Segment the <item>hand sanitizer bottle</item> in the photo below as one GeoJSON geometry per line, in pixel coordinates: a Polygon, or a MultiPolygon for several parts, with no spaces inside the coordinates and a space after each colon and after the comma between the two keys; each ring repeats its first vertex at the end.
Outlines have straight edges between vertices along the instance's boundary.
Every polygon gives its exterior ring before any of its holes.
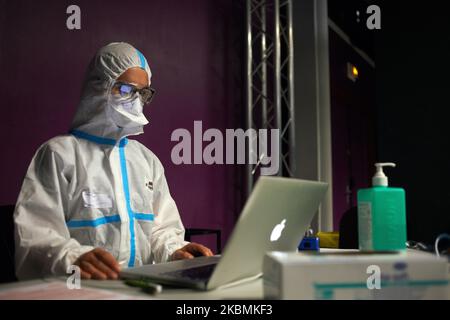
{"type": "Polygon", "coordinates": [[[358,205],[358,219],[359,249],[363,251],[398,251],[406,249],[406,222],[405,193],[404,189],[388,187],[388,179],[383,171],[383,167],[395,167],[395,163],[375,163],[376,172],[372,180],[373,188],[359,190],[357,195],[358,205]]]}

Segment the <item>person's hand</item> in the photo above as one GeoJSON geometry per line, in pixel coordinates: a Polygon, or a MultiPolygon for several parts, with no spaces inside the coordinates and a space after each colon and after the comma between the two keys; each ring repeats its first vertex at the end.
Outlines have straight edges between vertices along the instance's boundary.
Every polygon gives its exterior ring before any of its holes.
{"type": "Polygon", "coordinates": [[[196,243],[190,243],[177,250],[172,254],[171,259],[172,261],[177,260],[187,259],[191,259],[198,256],[213,256],[213,255],[212,251],[208,248],[200,244],[196,243]]]}
{"type": "Polygon", "coordinates": [[[95,248],[95,249],[84,254],[79,257],[75,264],[79,266],[81,270],[81,275],[82,279],[89,279],[104,280],[111,279],[113,280],[118,279],[118,275],[120,271],[120,265],[113,256],[113,255],[103,249],[99,248],[95,248]]]}

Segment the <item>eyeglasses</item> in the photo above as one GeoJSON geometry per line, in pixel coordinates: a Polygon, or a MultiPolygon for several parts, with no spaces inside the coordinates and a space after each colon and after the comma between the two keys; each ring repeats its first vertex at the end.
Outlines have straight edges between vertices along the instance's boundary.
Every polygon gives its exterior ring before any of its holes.
{"type": "Polygon", "coordinates": [[[138,94],[143,104],[145,105],[149,104],[152,100],[154,96],[156,91],[153,88],[149,87],[145,87],[140,89],[135,85],[130,83],[120,82],[116,82],[113,86],[113,93],[118,93],[120,96],[126,99],[132,99],[138,94]],[[114,88],[118,91],[114,92],[114,88]]]}

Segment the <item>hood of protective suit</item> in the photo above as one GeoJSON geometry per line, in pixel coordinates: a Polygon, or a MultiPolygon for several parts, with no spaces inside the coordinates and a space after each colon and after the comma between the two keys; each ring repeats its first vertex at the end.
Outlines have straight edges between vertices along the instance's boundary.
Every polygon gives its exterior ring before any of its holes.
{"type": "Polygon", "coordinates": [[[117,78],[127,70],[134,67],[138,67],[143,69],[147,72],[149,85],[151,78],[151,71],[147,61],[140,51],[129,44],[121,42],[122,43],[112,43],[100,49],[90,63],[86,76],[79,105],[70,129],[80,131],[86,134],[111,139],[118,141],[126,136],[137,135],[143,133],[143,125],[138,125],[134,127],[123,128],[118,126],[111,116],[111,107],[109,103],[111,90],[117,78]]]}

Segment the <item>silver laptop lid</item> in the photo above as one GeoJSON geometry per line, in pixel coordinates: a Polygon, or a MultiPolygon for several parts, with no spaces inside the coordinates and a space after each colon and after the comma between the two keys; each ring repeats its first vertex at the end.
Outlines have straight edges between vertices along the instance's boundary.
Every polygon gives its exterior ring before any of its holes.
{"type": "Polygon", "coordinates": [[[328,188],[328,184],[326,183],[288,178],[262,176],[258,180],[242,212],[227,244],[221,259],[207,285],[208,289],[212,289],[222,285],[261,273],[264,254],[268,251],[295,251],[318,208],[328,188]]]}

